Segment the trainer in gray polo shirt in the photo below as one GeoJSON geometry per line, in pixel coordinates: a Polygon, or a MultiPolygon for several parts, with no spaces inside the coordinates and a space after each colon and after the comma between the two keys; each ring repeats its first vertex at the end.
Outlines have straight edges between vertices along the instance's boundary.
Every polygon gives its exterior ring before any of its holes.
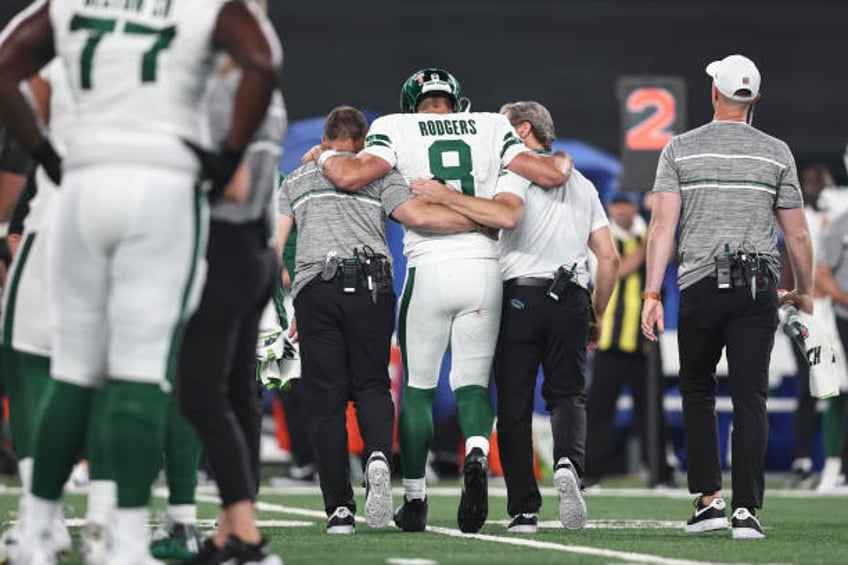
{"type": "Polygon", "coordinates": [[[812,313],[812,249],[794,160],[787,144],[752,127],[753,107],[760,98],[760,74],[754,62],[742,55],[731,55],[705,67],[712,80],[711,93],[714,121],[673,138],[661,153],[653,192],[654,202],[649,234],[642,325],[644,335],[655,342],[664,328],[664,312],[659,293],[679,222],[678,283],[681,290],[678,323],[681,392],[685,426],[689,491],[699,495],[684,531],[695,533],[728,528],[726,504],[721,495],[722,477],[716,422],[716,366],[724,349],[727,354],[734,427],[732,441],[732,538],[764,538],[756,511],[763,506],[765,452],[768,436],[766,404],[769,365],[777,322],[779,261],[776,232],[779,222],[797,285],[786,297],[807,313],[812,313]]]}

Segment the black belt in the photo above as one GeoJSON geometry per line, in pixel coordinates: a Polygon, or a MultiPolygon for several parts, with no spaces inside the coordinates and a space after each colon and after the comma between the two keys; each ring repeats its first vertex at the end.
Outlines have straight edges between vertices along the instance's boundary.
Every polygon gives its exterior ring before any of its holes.
{"type": "Polygon", "coordinates": [[[536,277],[517,277],[504,281],[504,286],[510,287],[515,286],[544,287],[549,286],[553,280],[552,278],[536,277]]]}

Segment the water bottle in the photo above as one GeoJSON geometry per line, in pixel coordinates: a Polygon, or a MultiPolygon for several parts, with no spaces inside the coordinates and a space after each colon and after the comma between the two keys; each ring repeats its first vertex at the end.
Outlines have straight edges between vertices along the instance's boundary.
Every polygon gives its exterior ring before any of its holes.
{"type": "Polygon", "coordinates": [[[791,339],[800,353],[806,358],[807,351],[805,342],[809,337],[809,330],[799,314],[799,312],[792,302],[786,302],[780,307],[786,317],[783,327],[784,333],[791,339]]]}

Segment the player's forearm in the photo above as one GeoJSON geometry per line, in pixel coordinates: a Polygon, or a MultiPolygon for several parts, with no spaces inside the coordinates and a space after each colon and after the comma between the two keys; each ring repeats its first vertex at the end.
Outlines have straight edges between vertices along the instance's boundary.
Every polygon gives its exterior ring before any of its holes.
{"type": "Polygon", "coordinates": [[[487,199],[474,197],[452,191],[443,201],[446,206],[479,224],[490,227],[501,229],[513,229],[519,222],[523,214],[523,207],[518,207],[497,199],[487,199]]]}
{"type": "Polygon", "coordinates": [[[509,170],[523,177],[544,188],[556,188],[567,182],[573,169],[571,159],[566,155],[561,154],[553,155],[543,155],[531,152],[525,152],[516,156],[509,165],[509,170]]]}
{"type": "Polygon", "coordinates": [[[43,142],[44,137],[32,109],[18,88],[16,82],[9,82],[0,75],[0,84],[5,85],[0,88],[0,121],[6,124],[10,131],[28,151],[32,151],[43,142]]]}
{"type": "Polygon", "coordinates": [[[326,160],[323,166],[323,173],[332,183],[337,188],[344,191],[355,192],[374,180],[379,177],[372,178],[368,172],[355,157],[343,155],[336,155],[326,160]]]}
{"type": "Polygon", "coordinates": [[[276,73],[272,62],[269,58],[265,63],[243,69],[241,81],[235,95],[234,111],[228,138],[228,144],[231,149],[238,151],[244,151],[265,117],[274,89],[276,78],[276,73]]]}
{"type": "Polygon", "coordinates": [[[242,71],[241,79],[235,95],[234,108],[227,139],[229,149],[239,152],[244,151],[265,116],[282,62],[282,50],[275,32],[265,17],[251,3],[228,2],[220,9],[213,34],[214,43],[232,56],[242,71]]]}
{"type": "Polygon", "coordinates": [[[7,28],[0,43],[0,119],[27,150],[32,151],[39,147],[44,140],[38,121],[32,108],[19,88],[21,82],[34,74],[55,56],[48,2],[38,1],[19,14],[7,28]]]}
{"type": "Polygon", "coordinates": [[[474,221],[467,217],[446,207],[438,205],[431,205],[427,207],[424,217],[417,227],[418,229],[435,233],[445,234],[465,232],[476,230],[477,226],[474,221]]]}
{"type": "Polygon", "coordinates": [[[442,205],[426,203],[416,199],[410,199],[397,207],[392,214],[392,218],[409,228],[432,233],[456,233],[473,231],[478,227],[471,219],[442,205]]]}

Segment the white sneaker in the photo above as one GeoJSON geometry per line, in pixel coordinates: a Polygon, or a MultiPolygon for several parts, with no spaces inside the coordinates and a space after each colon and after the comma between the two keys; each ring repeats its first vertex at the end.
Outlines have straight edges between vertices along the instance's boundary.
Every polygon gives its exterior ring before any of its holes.
{"type": "Polygon", "coordinates": [[[82,561],[84,565],[106,565],[109,536],[108,530],[105,525],[93,523],[88,523],[80,530],[80,553],[82,561]]]}
{"type": "Polygon", "coordinates": [[[11,526],[0,535],[0,563],[6,563],[13,559],[18,549],[19,536],[19,532],[17,524],[11,526]]]}
{"type": "Polygon", "coordinates": [[[89,470],[87,461],[81,461],[74,466],[70,475],[64,487],[69,492],[77,493],[86,492],[90,483],[89,470]]]}
{"type": "Polygon", "coordinates": [[[828,492],[829,493],[839,495],[844,495],[848,494],[848,479],[845,474],[840,474],[837,478],[835,483],[828,492]]]}
{"type": "Polygon", "coordinates": [[[559,496],[559,517],[564,527],[568,529],[582,529],[587,523],[587,509],[579,485],[576,469],[567,457],[563,457],[557,463],[554,475],[554,484],[559,496]]]}
{"type": "Polygon", "coordinates": [[[27,565],[56,565],[57,561],[55,552],[46,544],[42,546],[28,544],[24,547],[23,543],[19,548],[17,553],[13,558],[13,563],[27,565]]]}
{"type": "Polygon", "coordinates": [[[390,469],[386,458],[382,452],[373,452],[369,458],[365,471],[366,490],[365,511],[366,523],[373,528],[382,528],[388,526],[392,520],[393,510],[390,469]]]}
{"type": "Polygon", "coordinates": [[[59,511],[57,512],[52,524],[51,533],[55,552],[60,556],[69,553],[72,549],[72,539],[65,521],[64,510],[60,507],[59,511]]]}
{"type": "Polygon", "coordinates": [[[841,465],[841,458],[837,457],[827,457],[824,464],[816,491],[822,493],[831,493],[833,488],[835,487],[839,480],[841,465]]]}
{"type": "Polygon", "coordinates": [[[112,552],[107,556],[106,565],[166,565],[165,562],[154,559],[147,550],[134,554],[129,551],[123,551],[116,548],[112,548],[112,552]]]}

